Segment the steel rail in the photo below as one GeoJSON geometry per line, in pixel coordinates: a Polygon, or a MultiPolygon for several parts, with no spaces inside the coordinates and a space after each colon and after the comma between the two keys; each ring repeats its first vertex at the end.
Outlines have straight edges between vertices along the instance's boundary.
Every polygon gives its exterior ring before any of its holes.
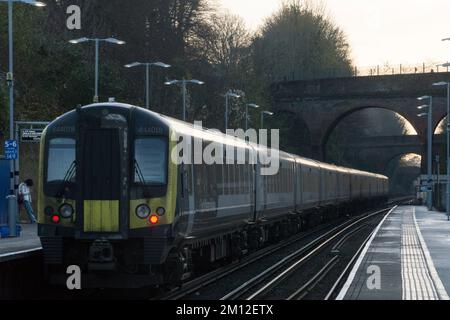
{"type": "Polygon", "coordinates": [[[364,221],[372,217],[391,210],[392,207],[383,209],[367,214],[361,215],[334,228],[315,239],[303,247],[297,250],[269,268],[244,283],[240,286],[221,298],[221,300],[239,299],[246,293],[260,284],[265,281],[267,282],[260,288],[246,298],[248,300],[254,299],[263,294],[290,274],[301,264],[309,259],[324,247],[343,233],[364,221]],[[280,272],[270,280],[266,280],[278,272],[280,272]],[[292,263],[295,259],[296,261],[292,263]]]}
{"type": "MultiPolygon", "coordinates": [[[[307,296],[311,291],[329,272],[333,270],[333,269],[339,261],[341,257],[340,253],[340,249],[348,240],[350,238],[357,233],[368,227],[368,224],[363,224],[351,230],[335,243],[330,252],[333,255],[322,269],[321,269],[309,280],[301,287],[288,297],[287,300],[300,300],[307,296]]],[[[373,233],[373,229],[372,231],[369,236],[373,233]]],[[[368,238],[363,242],[365,243],[368,238]]]]}
{"type": "Polygon", "coordinates": [[[325,300],[329,300],[333,295],[336,291],[339,286],[342,282],[344,278],[349,272],[351,268],[354,264],[356,260],[359,256],[369,240],[375,231],[374,229],[366,238],[348,263],[338,278],[334,283],[332,287],[327,294],[324,299],[325,300]]]}
{"type": "Polygon", "coordinates": [[[330,272],[337,263],[339,260],[339,256],[336,255],[328,261],[326,265],[315,274],[309,281],[296,291],[287,298],[287,300],[300,300],[304,298],[310,291],[313,288],[330,272]]]}
{"type": "Polygon", "coordinates": [[[178,300],[203,288],[227,276],[228,275],[262,259],[280,250],[323,231],[331,227],[333,225],[330,223],[301,234],[292,237],[281,242],[255,252],[242,260],[212,271],[204,275],[195,278],[183,284],[181,287],[173,289],[169,292],[151,299],[154,300],[178,300]]]}
{"type": "MultiPolygon", "coordinates": [[[[279,250],[319,233],[332,227],[333,223],[329,223],[286,240],[278,244],[272,245],[264,249],[258,251],[240,261],[234,263],[212,271],[206,274],[193,279],[185,283],[180,287],[173,289],[167,293],[164,293],[155,297],[151,298],[151,300],[178,300],[196,292],[197,291],[212,284],[217,281],[241,269],[262,259],[279,250]]],[[[356,219],[374,211],[370,211],[353,218],[356,219]]],[[[341,226],[350,223],[352,219],[342,222],[341,226]]]]}

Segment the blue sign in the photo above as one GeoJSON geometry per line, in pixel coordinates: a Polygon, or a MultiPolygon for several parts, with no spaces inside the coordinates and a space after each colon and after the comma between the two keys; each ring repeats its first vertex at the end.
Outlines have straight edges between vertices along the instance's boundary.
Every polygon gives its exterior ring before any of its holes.
{"type": "Polygon", "coordinates": [[[18,145],[16,140],[6,140],[5,143],[5,158],[8,160],[16,160],[18,156],[18,145]]]}

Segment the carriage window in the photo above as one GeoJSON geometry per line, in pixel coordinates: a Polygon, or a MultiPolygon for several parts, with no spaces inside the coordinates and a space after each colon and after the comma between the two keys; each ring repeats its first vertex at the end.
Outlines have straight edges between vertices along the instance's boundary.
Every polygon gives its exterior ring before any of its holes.
{"type": "Polygon", "coordinates": [[[71,182],[75,182],[75,170],[71,170],[74,166],[75,160],[75,139],[69,138],[54,138],[49,141],[49,145],[47,167],[47,182],[51,182],[62,181],[66,179],[71,182]]]}
{"type": "Polygon", "coordinates": [[[150,138],[139,138],[135,140],[135,169],[134,182],[137,183],[154,184],[158,185],[167,183],[167,143],[165,139],[152,137],[150,138]]]}

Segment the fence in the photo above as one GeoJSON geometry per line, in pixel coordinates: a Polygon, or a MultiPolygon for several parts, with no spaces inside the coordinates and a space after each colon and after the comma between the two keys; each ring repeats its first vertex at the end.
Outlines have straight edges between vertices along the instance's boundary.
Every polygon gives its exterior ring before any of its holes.
{"type": "Polygon", "coordinates": [[[354,69],[354,76],[375,76],[388,75],[409,74],[430,73],[449,72],[450,70],[448,66],[445,67],[441,66],[445,63],[431,62],[413,65],[405,65],[401,64],[397,65],[393,65],[387,64],[370,67],[364,67],[360,68],[356,67],[354,69]]]}
{"type": "Polygon", "coordinates": [[[382,65],[363,67],[354,67],[351,69],[343,67],[344,68],[319,68],[302,71],[296,70],[291,70],[287,72],[283,71],[279,71],[280,74],[272,77],[273,82],[294,81],[338,78],[345,77],[385,76],[390,75],[413,74],[438,73],[450,72],[450,67],[443,67],[444,62],[426,62],[428,63],[412,64],[403,64],[393,65],[386,63],[382,65]]]}

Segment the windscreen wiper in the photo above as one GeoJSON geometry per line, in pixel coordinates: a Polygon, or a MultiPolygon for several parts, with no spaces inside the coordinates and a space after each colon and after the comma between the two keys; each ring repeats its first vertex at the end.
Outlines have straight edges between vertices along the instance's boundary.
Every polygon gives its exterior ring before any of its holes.
{"type": "Polygon", "coordinates": [[[135,166],[135,172],[138,178],[144,189],[144,196],[145,198],[149,198],[151,193],[150,189],[148,185],[145,181],[145,179],[140,167],[136,159],[134,160],[135,166]]]}
{"type": "Polygon", "coordinates": [[[70,181],[75,175],[76,171],[76,161],[74,160],[66,172],[61,184],[60,188],[57,193],[56,196],[56,197],[60,198],[66,195],[66,189],[67,185],[70,181]]]}

